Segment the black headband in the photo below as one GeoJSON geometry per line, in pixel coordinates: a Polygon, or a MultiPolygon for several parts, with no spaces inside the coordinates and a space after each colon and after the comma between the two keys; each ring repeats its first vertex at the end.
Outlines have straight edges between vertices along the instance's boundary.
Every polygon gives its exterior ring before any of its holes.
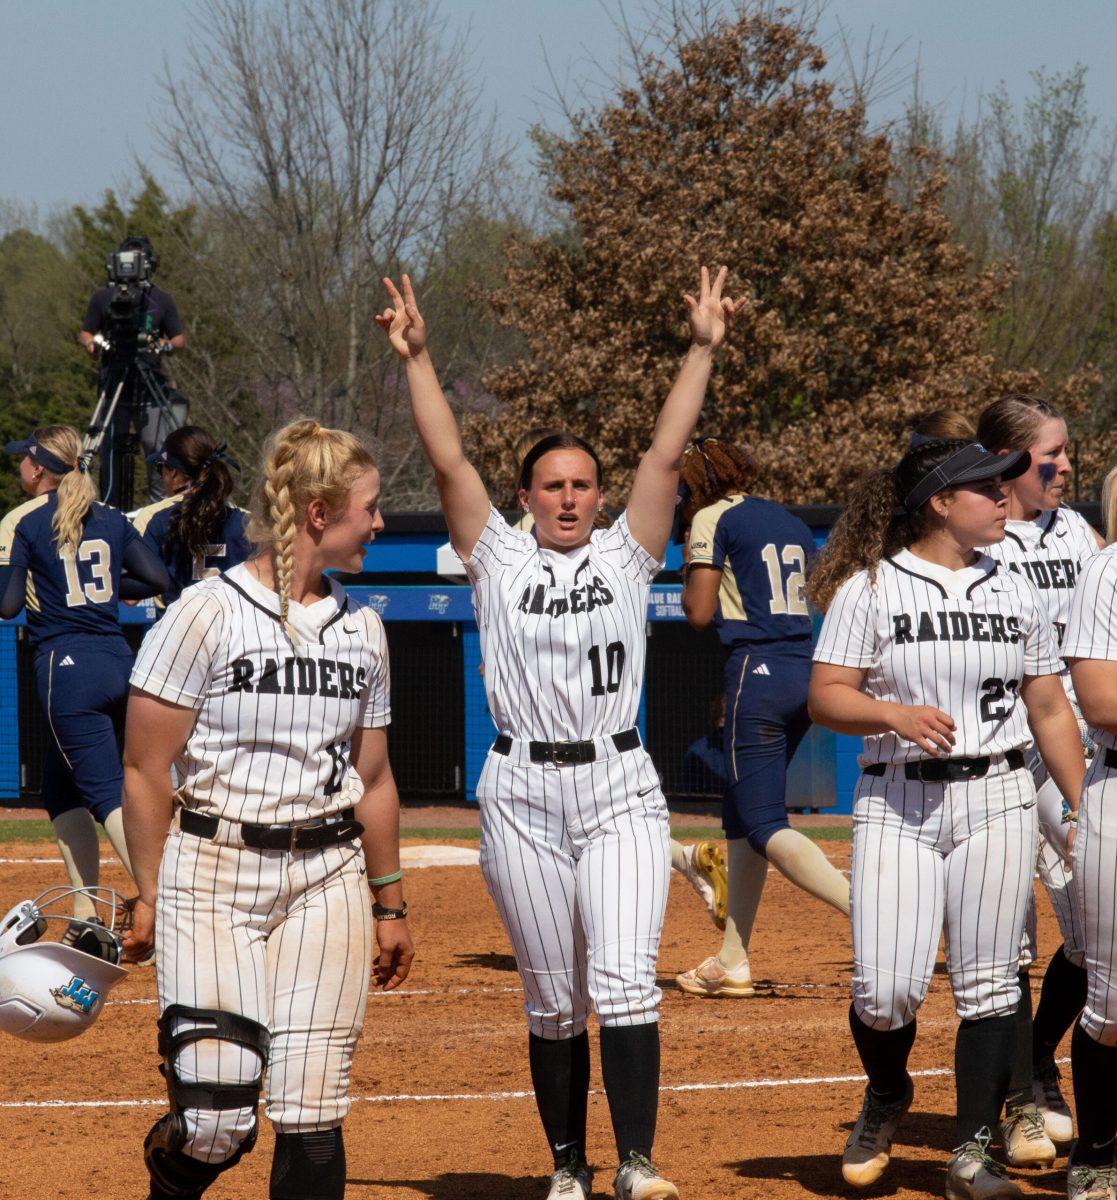
{"type": "Polygon", "coordinates": [[[948,488],[969,483],[980,482],[999,477],[1006,482],[1022,474],[1029,467],[1030,457],[1026,450],[1002,455],[992,453],[978,442],[968,442],[952,454],[942,463],[927,472],[900,500],[903,510],[912,515],[935,494],[948,488]]]}

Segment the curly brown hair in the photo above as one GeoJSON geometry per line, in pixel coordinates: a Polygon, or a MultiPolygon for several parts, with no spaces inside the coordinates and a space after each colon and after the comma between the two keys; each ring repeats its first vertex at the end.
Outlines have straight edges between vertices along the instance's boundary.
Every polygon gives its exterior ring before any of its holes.
{"type": "Polygon", "coordinates": [[[894,468],[875,471],[864,477],[854,486],[846,505],[809,570],[806,595],[812,605],[825,613],[839,587],[858,571],[867,570],[874,581],[878,563],[926,536],[933,526],[934,519],[927,503],[914,513],[907,513],[899,501],[922,479],[967,444],[965,440],[952,439],[924,443],[909,450],[894,468]]]}
{"type": "Polygon", "coordinates": [[[743,444],[735,444],[713,437],[694,438],[682,457],[681,472],[682,496],[680,516],[682,528],[689,527],[695,514],[728,494],[745,491],[758,469],[750,447],[743,444]]]}

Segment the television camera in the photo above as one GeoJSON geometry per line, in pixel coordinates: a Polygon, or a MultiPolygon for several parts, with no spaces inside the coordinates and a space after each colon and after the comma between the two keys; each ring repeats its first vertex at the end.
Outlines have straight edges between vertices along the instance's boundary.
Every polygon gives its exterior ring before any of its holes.
{"type": "Polygon", "coordinates": [[[157,363],[173,351],[169,341],[160,341],[158,330],[150,328],[145,301],[158,260],[149,246],[121,248],[107,256],[106,265],[110,294],[103,330],[92,338],[102,355],[97,399],[82,445],[87,459],[101,452],[106,436],[110,439],[106,453],[101,456],[101,498],[129,510],[135,497],[135,461],[145,426],[154,418],[157,425],[168,431],[181,425],[185,418],[185,400],[170,388],[157,363]]]}

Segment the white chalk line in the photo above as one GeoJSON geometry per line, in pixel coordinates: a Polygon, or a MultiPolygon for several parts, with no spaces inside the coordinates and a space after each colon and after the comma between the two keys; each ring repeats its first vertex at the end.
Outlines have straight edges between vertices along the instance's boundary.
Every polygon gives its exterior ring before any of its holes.
{"type": "MultiPolygon", "coordinates": [[[[432,996],[443,997],[460,995],[499,994],[523,994],[519,986],[472,986],[474,987],[412,989],[404,990],[396,989],[389,992],[369,991],[368,1001],[432,996]]],[[[848,991],[849,984],[837,983],[762,983],[758,985],[760,999],[769,991],[786,990],[837,990],[848,991]]],[[[154,1006],[158,1001],[154,998],[114,999],[109,1000],[106,1007],[112,1008],[124,1006],[154,1006]]]]}
{"type": "MultiPolygon", "coordinates": [[[[395,989],[389,992],[371,991],[367,994],[369,1001],[422,996],[438,996],[469,995],[483,993],[521,993],[520,987],[463,987],[450,989],[437,988],[402,990],[395,989]]],[[[157,1004],[156,998],[133,998],[131,999],[112,999],[107,1002],[106,1009],[130,1005],[148,1006],[157,1004]]]]}
{"type": "MultiPolygon", "coordinates": [[[[720,1082],[703,1082],[660,1085],[660,1092],[678,1094],[701,1092],[719,1092],[827,1085],[864,1084],[867,1078],[861,1074],[851,1074],[779,1079],[743,1080],[720,1082]]],[[[478,1093],[400,1093],[350,1097],[352,1102],[374,1104],[409,1102],[418,1103],[441,1102],[497,1102],[534,1098],[532,1090],[504,1090],[478,1093]]],[[[78,1100],[0,1101],[0,1110],[117,1108],[135,1108],[167,1105],[166,1097],[123,1100],[78,1100]]],[[[927,1068],[908,1072],[914,1078],[948,1077],[954,1073],[951,1068],[927,1068]]],[[[590,1095],[604,1095],[600,1089],[594,1089],[590,1095]]],[[[1064,1064],[1069,1059],[1059,1059],[1064,1064]]]]}

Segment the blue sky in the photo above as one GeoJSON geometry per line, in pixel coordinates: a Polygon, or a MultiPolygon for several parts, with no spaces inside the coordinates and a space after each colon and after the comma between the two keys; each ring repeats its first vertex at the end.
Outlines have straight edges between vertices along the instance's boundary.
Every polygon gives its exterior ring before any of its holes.
{"type": "MultiPolygon", "coordinates": [[[[165,58],[173,71],[184,61],[184,49],[202,12],[199,0],[0,0],[0,198],[37,208],[40,217],[67,203],[95,201],[105,188],[126,188],[133,177],[133,153],[155,161],[157,177],[168,176],[155,159],[152,128],[160,119],[161,103],[156,83],[165,58]]],[[[821,22],[824,33],[832,37],[840,22],[855,45],[872,35],[897,51],[893,67],[908,68],[919,58],[925,95],[950,117],[973,106],[978,95],[1003,81],[1014,100],[1027,95],[1031,70],[1066,71],[1081,61],[1086,67],[1091,110],[1106,124],[1117,124],[1117,76],[1108,60],[1117,44],[1117,3],[1104,0],[831,0],[821,22]]],[[[486,101],[508,137],[521,140],[531,123],[556,117],[547,63],[568,89],[616,61],[619,44],[612,0],[443,0],[442,9],[454,30],[469,30],[486,101]]],[[[892,116],[909,93],[905,90],[881,101],[876,116],[892,116]]],[[[644,0],[626,0],[626,10],[637,25],[644,0]]]]}

